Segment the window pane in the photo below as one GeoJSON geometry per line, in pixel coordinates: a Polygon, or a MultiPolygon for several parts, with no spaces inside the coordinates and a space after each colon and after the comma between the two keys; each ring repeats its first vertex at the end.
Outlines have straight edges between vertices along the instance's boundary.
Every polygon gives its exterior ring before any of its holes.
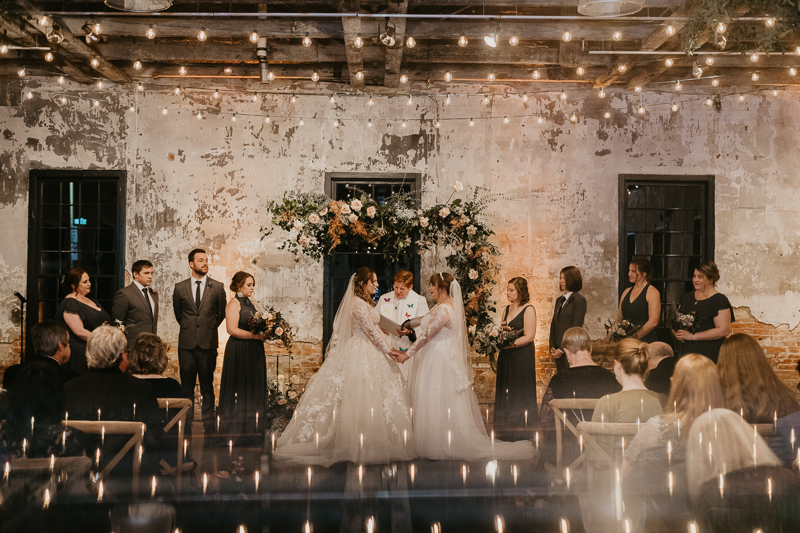
{"type": "Polygon", "coordinates": [[[86,204],[97,204],[99,200],[98,191],[99,187],[99,183],[95,182],[81,182],[80,197],[80,203],[85,205],[86,204]]]}
{"type": "Polygon", "coordinates": [[[56,229],[46,229],[42,231],[42,235],[41,246],[43,251],[59,251],[59,242],[60,230],[56,229]]]}
{"type": "Polygon", "coordinates": [[[664,212],[665,220],[665,231],[681,231],[683,226],[682,222],[684,215],[684,211],[678,211],[669,209],[664,212]]]}
{"type": "Polygon", "coordinates": [[[101,251],[116,251],[116,230],[102,229],[99,230],[98,247],[97,249],[101,251]]]}
{"type": "Polygon", "coordinates": [[[110,205],[100,206],[100,222],[99,226],[102,228],[117,228],[117,210],[116,206],[110,205]]]}
{"type": "Polygon", "coordinates": [[[661,209],[665,207],[664,203],[665,191],[665,187],[661,186],[647,186],[647,207],[652,208],[661,209]]]}
{"type": "Polygon", "coordinates": [[[680,234],[675,234],[667,233],[664,238],[665,246],[664,253],[671,255],[678,255],[683,253],[682,243],[680,234]]]}
{"type": "Polygon", "coordinates": [[[645,211],[637,210],[629,210],[627,216],[626,232],[638,232],[645,231],[645,211]]]}
{"type": "Polygon", "coordinates": [[[667,268],[666,277],[679,279],[684,277],[683,266],[683,258],[679,257],[667,257],[667,268]]]}
{"type": "Polygon", "coordinates": [[[628,199],[627,208],[641,208],[645,207],[645,189],[635,185],[629,185],[627,188],[628,199]]]}
{"type": "Polygon", "coordinates": [[[663,231],[663,211],[659,210],[645,210],[646,216],[646,231],[655,232],[659,232],[663,231]]]}
{"type": "MultiPolygon", "coordinates": [[[[89,205],[82,205],[77,209],[75,211],[76,215],[75,216],[77,220],[73,220],[73,223],[78,226],[89,228],[96,228],[99,226],[98,221],[98,207],[93,204],[89,205]]],[[[108,209],[107,205],[104,209],[108,209]]]]}
{"type": "Polygon", "coordinates": [[[56,276],[61,274],[61,261],[60,254],[56,252],[41,253],[40,266],[40,274],[56,276]]]}
{"type": "Polygon", "coordinates": [[[43,204],[49,205],[58,204],[60,196],[60,182],[48,182],[46,181],[42,183],[41,192],[41,200],[43,204]]]}
{"type": "Polygon", "coordinates": [[[38,285],[40,299],[59,299],[59,277],[40,277],[38,285]]]}
{"type": "Polygon", "coordinates": [[[387,198],[391,195],[392,192],[391,185],[385,184],[376,184],[374,187],[375,195],[375,199],[379,204],[383,204],[387,198]]]}
{"type": "Polygon", "coordinates": [[[55,228],[60,227],[60,206],[54,206],[50,207],[41,209],[42,228],[55,228]]]}
{"type": "Polygon", "coordinates": [[[100,202],[106,204],[117,205],[118,199],[118,185],[116,181],[105,181],[100,183],[100,202]]]}

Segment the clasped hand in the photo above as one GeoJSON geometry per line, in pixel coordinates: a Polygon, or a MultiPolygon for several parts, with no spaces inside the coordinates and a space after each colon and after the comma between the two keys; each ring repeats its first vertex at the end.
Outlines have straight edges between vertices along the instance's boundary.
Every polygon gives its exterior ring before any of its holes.
{"type": "Polygon", "coordinates": [[[398,349],[392,349],[389,356],[397,362],[401,364],[408,360],[409,356],[403,351],[398,349]]]}

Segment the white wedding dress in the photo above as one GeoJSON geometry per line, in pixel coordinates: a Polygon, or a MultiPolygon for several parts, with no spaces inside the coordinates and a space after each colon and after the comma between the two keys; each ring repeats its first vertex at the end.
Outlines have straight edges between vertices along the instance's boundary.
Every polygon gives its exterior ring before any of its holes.
{"type": "Polygon", "coordinates": [[[353,278],[335,319],[332,337],[322,366],[309,382],[292,419],[278,441],[274,455],[276,459],[299,463],[328,466],[342,460],[360,464],[376,464],[413,459],[415,456],[409,397],[397,363],[388,356],[391,348],[386,337],[378,327],[379,313],[365,301],[353,296],[353,278]]]}
{"type": "Polygon", "coordinates": [[[431,312],[423,318],[416,341],[406,353],[415,360],[409,382],[412,399],[416,452],[422,458],[471,460],[488,459],[531,459],[534,455],[533,444],[528,441],[508,442],[494,441],[488,436],[481,418],[477,398],[471,386],[472,378],[472,369],[466,337],[465,322],[460,288],[455,280],[449,288],[456,309],[445,304],[436,305],[431,312]]]}

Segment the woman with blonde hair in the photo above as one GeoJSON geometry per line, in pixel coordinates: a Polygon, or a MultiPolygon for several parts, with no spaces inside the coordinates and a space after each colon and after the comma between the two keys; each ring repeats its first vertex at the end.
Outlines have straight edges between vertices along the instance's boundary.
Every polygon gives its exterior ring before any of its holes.
{"type": "Polygon", "coordinates": [[[727,408],[743,415],[744,419],[751,424],[762,423],[771,423],[800,410],[795,394],[780,380],[771,366],[762,348],[754,338],[744,333],[736,333],[725,340],[720,350],[718,365],[727,408]]]}

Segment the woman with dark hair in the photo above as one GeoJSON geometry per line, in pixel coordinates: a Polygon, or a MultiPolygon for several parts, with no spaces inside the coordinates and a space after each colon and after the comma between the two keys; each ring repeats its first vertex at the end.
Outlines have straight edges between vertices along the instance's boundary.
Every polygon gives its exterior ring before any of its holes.
{"type": "Polygon", "coordinates": [[[249,321],[256,313],[256,309],[250,298],[254,295],[255,282],[253,276],[245,272],[239,271],[233,277],[229,288],[235,294],[226,307],[226,328],[230,337],[226,345],[221,378],[218,411],[221,431],[228,439],[240,444],[258,444],[261,437],[259,425],[264,419],[266,400],[266,364],[263,337],[250,331],[249,321]]]}
{"type": "Polygon", "coordinates": [[[85,455],[84,433],[76,429],[62,426],[61,422],[64,415],[64,385],[55,369],[42,362],[34,362],[23,367],[7,394],[0,429],[0,445],[4,446],[13,457],[41,458],[85,455]]]}
{"type": "Polygon", "coordinates": [[[369,267],[360,267],[351,278],[334,320],[332,335],[326,350],[324,362],[317,373],[311,378],[290,422],[278,441],[274,457],[280,460],[327,466],[342,461],[364,464],[387,464],[393,461],[404,461],[416,458],[409,398],[401,373],[393,356],[399,353],[391,348],[387,337],[378,326],[380,316],[372,299],[378,285],[376,274],[369,267]]]}
{"type": "Polygon", "coordinates": [[[536,312],[530,301],[527,281],[521,277],[515,277],[508,281],[506,296],[509,302],[504,311],[502,324],[521,332],[521,336],[514,341],[510,347],[501,350],[497,360],[497,372],[495,393],[493,426],[497,437],[503,440],[530,440],[538,426],[538,410],[536,388],[536,360],[535,356],[536,312]]]}
{"type": "Polygon", "coordinates": [[[574,266],[567,266],[561,270],[559,277],[559,288],[562,294],[556,301],[553,317],[551,322],[549,342],[551,356],[555,359],[557,372],[561,372],[567,368],[567,362],[561,345],[564,334],[568,329],[575,327],[583,327],[587,306],[586,300],[579,292],[582,288],[582,277],[579,269],[574,266]]]}
{"type": "Polygon", "coordinates": [[[715,262],[705,262],[696,267],[694,271],[693,282],[694,290],[685,294],[680,303],[678,309],[678,313],[694,315],[693,333],[686,330],[674,331],[676,338],[681,341],[681,355],[688,353],[696,353],[707,356],[716,363],[725,338],[731,333],[731,323],[735,321],[733,309],[727,297],[716,290],[716,284],[720,278],[719,270],[715,262]]]}
{"type": "Polygon", "coordinates": [[[78,268],[73,268],[64,276],[63,285],[68,294],[60,304],[54,317],[66,324],[69,329],[71,355],[69,363],[72,369],[80,374],[87,373],[86,350],[86,342],[90,333],[98,327],[110,321],[110,316],[97,301],[88,297],[91,287],[89,275],[85,270],[78,268]]]}
{"type": "Polygon", "coordinates": [[[650,260],[643,258],[633,258],[630,263],[628,277],[633,286],[624,291],[621,298],[618,313],[618,319],[627,320],[639,329],[632,334],[633,338],[648,343],[658,340],[655,330],[659,323],[661,311],[661,297],[659,291],[649,283],[653,270],[650,260]]]}

